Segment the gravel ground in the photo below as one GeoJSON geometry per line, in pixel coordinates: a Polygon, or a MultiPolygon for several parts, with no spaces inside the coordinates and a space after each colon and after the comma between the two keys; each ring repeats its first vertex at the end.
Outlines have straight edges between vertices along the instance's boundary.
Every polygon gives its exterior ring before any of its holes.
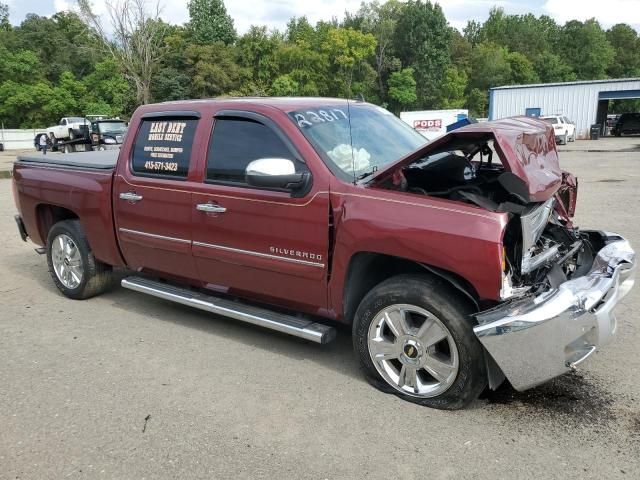
{"type": "MultiPolygon", "coordinates": [[[[620,334],[617,341],[592,357],[577,373],[564,376],[523,394],[504,387],[460,412],[443,412],[420,407],[374,390],[360,377],[347,330],[339,333],[336,343],[322,347],[120,289],[83,303],[66,299],[57,292],[47,272],[45,257],[34,254],[33,245],[21,243],[15,227],[9,180],[0,180],[0,239],[6,247],[0,261],[0,479],[107,478],[298,478],[432,478],[436,479],[523,478],[591,479],[640,478],[640,323],[636,312],[640,306],[640,286],[619,307],[620,334]]],[[[584,141],[569,145],[562,156],[563,167],[580,176],[577,224],[620,232],[640,249],[640,169],[640,138],[616,140],[618,152],[588,152],[584,141]]]]}

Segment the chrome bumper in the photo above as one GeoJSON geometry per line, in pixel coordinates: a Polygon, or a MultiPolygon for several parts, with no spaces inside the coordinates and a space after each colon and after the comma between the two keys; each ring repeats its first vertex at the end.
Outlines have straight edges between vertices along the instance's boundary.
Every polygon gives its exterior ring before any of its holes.
{"type": "Polygon", "coordinates": [[[502,305],[477,315],[478,325],[473,331],[516,390],[522,391],[534,387],[566,372],[581,362],[600,347],[610,342],[616,334],[617,321],[612,309],[633,287],[635,275],[635,254],[628,242],[617,234],[605,233],[609,243],[598,252],[591,269],[587,275],[567,281],[557,288],[539,295],[502,305]]]}

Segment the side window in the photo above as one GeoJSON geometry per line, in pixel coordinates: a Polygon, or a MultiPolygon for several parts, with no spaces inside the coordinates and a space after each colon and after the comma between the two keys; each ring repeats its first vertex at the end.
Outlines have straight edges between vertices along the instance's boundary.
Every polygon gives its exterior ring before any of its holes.
{"type": "Polygon", "coordinates": [[[142,120],[134,145],[131,166],[131,170],[134,175],[168,177],[179,179],[186,179],[188,172],[194,135],[198,120],[186,118],[178,118],[172,119],[163,117],[163,118],[142,120]]]}
{"type": "Polygon", "coordinates": [[[296,165],[296,170],[304,168],[280,137],[268,127],[256,121],[243,118],[216,118],[208,154],[206,180],[245,184],[245,171],[248,164],[254,160],[265,158],[283,158],[292,160],[296,165]]]}

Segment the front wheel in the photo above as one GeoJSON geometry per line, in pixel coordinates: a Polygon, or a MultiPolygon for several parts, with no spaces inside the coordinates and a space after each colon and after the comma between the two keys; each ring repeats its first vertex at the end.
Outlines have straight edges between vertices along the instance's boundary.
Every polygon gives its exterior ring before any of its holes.
{"type": "Polygon", "coordinates": [[[487,384],[483,350],[473,331],[470,316],[473,310],[465,299],[458,296],[440,279],[417,275],[401,275],[383,282],[366,295],[356,313],[353,328],[354,347],[366,377],[375,387],[387,393],[393,393],[406,400],[433,408],[454,410],[462,408],[478,397],[487,384]]]}
{"type": "Polygon", "coordinates": [[[49,232],[47,240],[47,262],[52,279],[59,290],[66,296],[73,299],[86,299],[104,292],[112,286],[112,267],[100,262],[94,257],[82,228],[78,220],[65,220],[55,224],[49,232]]]}

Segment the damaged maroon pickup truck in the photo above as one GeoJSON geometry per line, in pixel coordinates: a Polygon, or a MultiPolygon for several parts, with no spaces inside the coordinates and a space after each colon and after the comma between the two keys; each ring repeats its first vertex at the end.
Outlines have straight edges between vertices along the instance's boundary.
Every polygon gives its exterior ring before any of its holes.
{"type": "Polygon", "coordinates": [[[628,242],[615,233],[578,229],[572,222],[577,196],[577,179],[560,169],[553,131],[545,122],[523,117],[466,126],[430,143],[384,109],[369,104],[335,99],[271,99],[264,98],[190,101],[143,106],[136,111],[121,151],[20,157],[13,172],[18,227],[23,240],[30,238],[46,254],[51,277],[64,296],[84,300],[111,287],[114,267],[132,272],[120,282],[126,288],[320,343],[332,341],[338,322],[352,326],[354,348],[366,377],[379,389],[429,407],[452,409],[464,407],[488,387],[494,389],[507,379],[518,391],[531,388],[572,369],[616,335],[615,307],[634,285],[635,255],[628,242]]]}

